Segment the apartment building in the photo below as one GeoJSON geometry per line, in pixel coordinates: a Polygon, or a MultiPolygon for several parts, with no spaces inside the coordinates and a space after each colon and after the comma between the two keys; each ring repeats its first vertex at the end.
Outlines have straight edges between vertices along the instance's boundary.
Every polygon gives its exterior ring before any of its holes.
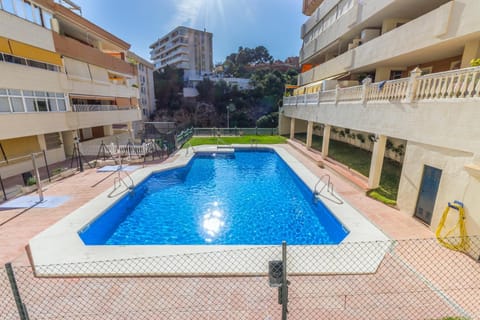
{"type": "Polygon", "coordinates": [[[64,160],[73,153],[74,140],[80,140],[80,149],[98,145],[100,142],[121,141],[131,138],[132,121],[141,120],[138,104],[137,72],[136,67],[126,61],[126,54],[130,45],[62,5],[51,0],[26,1],[12,0],[0,0],[0,147],[0,173],[3,178],[18,174],[31,168],[31,162],[21,157],[44,150],[49,164],[64,160]],[[120,132],[113,127],[118,124],[128,129],[120,132]]]}
{"type": "Polygon", "coordinates": [[[150,46],[151,52],[151,59],[154,63],[155,69],[161,69],[169,65],[184,70],[184,79],[188,81],[192,77],[197,77],[206,74],[210,74],[213,70],[213,66],[212,33],[181,26],[179,26],[161,38],[156,41],[150,46]]]}
{"type": "MultiPolygon", "coordinates": [[[[309,16],[301,28],[303,43],[300,53],[302,72],[299,76],[298,85],[292,96],[286,97],[280,115],[280,132],[292,136],[297,132],[306,132],[307,146],[311,146],[313,132],[323,136],[322,154],[327,158],[330,138],[340,139],[338,132],[349,132],[346,141],[373,149],[368,184],[369,189],[378,187],[382,172],[383,159],[392,147],[402,147],[401,157],[402,167],[397,203],[400,210],[408,215],[415,216],[435,230],[449,202],[459,201],[464,204],[467,230],[471,236],[480,233],[480,201],[476,198],[480,191],[480,78],[480,67],[470,67],[470,60],[480,57],[480,0],[370,0],[366,1],[348,0],[303,0],[303,12],[309,16]],[[355,141],[357,136],[369,137],[366,142],[355,141]]],[[[447,220],[448,227],[452,228],[458,220],[454,211],[447,220]]]]}
{"type": "Polygon", "coordinates": [[[138,83],[134,84],[139,90],[139,107],[142,113],[142,121],[138,121],[134,122],[133,126],[135,137],[141,138],[143,130],[143,121],[150,121],[150,116],[154,114],[156,107],[155,102],[154,81],[153,76],[154,68],[153,64],[132,52],[128,50],[127,55],[127,60],[131,63],[136,66],[138,77],[138,83]]]}

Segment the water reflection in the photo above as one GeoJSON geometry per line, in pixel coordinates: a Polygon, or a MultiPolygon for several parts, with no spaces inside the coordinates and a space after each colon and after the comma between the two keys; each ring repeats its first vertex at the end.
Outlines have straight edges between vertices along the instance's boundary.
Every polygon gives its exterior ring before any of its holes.
{"type": "Polygon", "coordinates": [[[205,240],[207,242],[212,242],[217,235],[221,232],[225,224],[223,211],[218,207],[218,202],[214,202],[212,207],[207,209],[207,212],[203,215],[202,224],[203,231],[206,235],[205,240]]]}

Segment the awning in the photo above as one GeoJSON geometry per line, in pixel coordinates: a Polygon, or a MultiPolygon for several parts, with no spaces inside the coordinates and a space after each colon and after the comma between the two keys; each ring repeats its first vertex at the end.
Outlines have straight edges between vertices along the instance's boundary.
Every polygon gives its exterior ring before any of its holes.
{"type": "Polygon", "coordinates": [[[11,51],[10,46],[7,38],[0,37],[0,52],[4,53],[11,54],[11,51]]]}
{"type": "Polygon", "coordinates": [[[117,97],[116,100],[116,104],[120,107],[127,107],[131,106],[131,102],[130,98],[121,97],[117,97]]]}
{"type": "Polygon", "coordinates": [[[62,66],[62,60],[59,54],[49,51],[36,47],[13,40],[8,40],[10,45],[11,50],[13,55],[47,63],[62,66]]]}
{"type": "Polygon", "coordinates": [[[71,94],[70,97],[72,99],[77,99],[96,100],[104,100],[115,101],[116,99],[116,97],[104,96],[83,95],[77,94],[71,94]]]}
{"type": "Polygon", "coordinates": [[[328,80],[336,80],[344,77],[350,75],[350,72],[342,72],[344,73],[337,74],[333,76],[321,79],[303,86],[304,88],[308,88],[313,86],[320,85],[323,81],[328,80]]]}

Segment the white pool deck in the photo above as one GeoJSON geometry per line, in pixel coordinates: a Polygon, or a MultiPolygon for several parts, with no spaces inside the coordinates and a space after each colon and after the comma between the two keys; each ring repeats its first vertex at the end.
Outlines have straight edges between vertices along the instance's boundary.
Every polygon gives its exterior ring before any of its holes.
{"type": "MultiPolygon", "coordinates": [[[[32,261],[38,276],[81,275],[172,275],[250,275],[265,274],[267,267],[267,261],[281,258],[281,246],[250,246],[152,245],[117,246],[85,246],[77,233],[101,215],[129,191],[122,183],[117,189],[110,188],[30,240],[29,244],[32,261]]],[[[323,202],[344,226],[348,229],[349,233],[339,246],[347,246],[352,242],[369,242],[364,246],[356,246],[356,250],[338,250],[338,245],[288,246],[288,270],[290,274],[347,273],[370,273],[375,272],[391,244],[388,237],[371,223],[359,212],[345,201],[341,204],[322,198],[323,202]],[[356,263],[337,263],[349,260],[356,263]]],[[[201,146],[180,150],[175,156],[174,161],[140,169],[129,174],[136,186],[153,173],[187,165],[196,152],[229,152],[230,150],[213,146],[201,146]]],[[[288,164],[312,191],[319,178],[285,149],[274,145],[262,145],[261,148],[272,148],[288,164]]],[[[234,148],[251,148],[244,145],[233,145],[234,148]]],[[[120,176],[125,178],[127,174],[122,172],[120,176]]]]}

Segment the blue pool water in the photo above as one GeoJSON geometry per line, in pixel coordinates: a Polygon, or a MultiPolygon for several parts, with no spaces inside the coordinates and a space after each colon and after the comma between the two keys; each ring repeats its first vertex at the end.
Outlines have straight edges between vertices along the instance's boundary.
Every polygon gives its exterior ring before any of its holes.
{"type": "Polygon", "coordinates": [[[202,245],[211,244],[242,245],[267,245],[280,244],[283,240],[292,245],[325,244],[337,244],[349,233],[320,201],[313,202],[312,193],[280,157],[273,151],[268,150],[238,151],[231,155],[197,154],[187,167],[153,174],[101,216],[79,233],[86,245],[202,245]]]}

